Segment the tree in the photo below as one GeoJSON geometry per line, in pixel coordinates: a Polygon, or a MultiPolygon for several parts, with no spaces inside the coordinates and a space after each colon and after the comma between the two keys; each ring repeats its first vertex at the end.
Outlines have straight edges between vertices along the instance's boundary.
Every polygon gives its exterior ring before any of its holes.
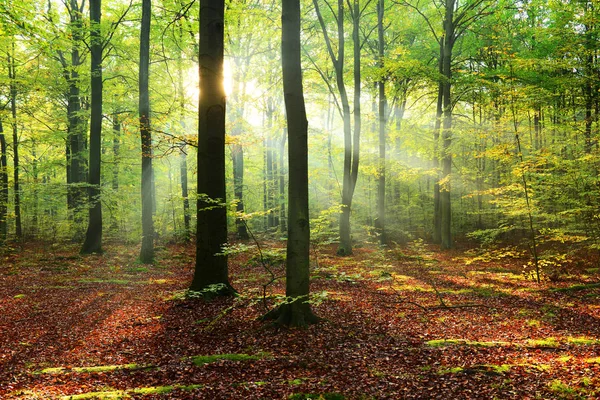
{"type": "Polygon", "coordinates": [[[9,86],[10,94],[11,122],[13,146],[13,178],[14,200],[15,224],[15,233],[18,238],[22,237],[21,195],[20,184],[19,140],[18,136],[17,119],[17,82],[15,56],[15,41],[14,36],[11,39],[10,48],[8,56],[8,77],[10,82],[9,86]]]}
{"type": "MultiPolygon", "coordinates": [[[[385,224],[385,200],[386,170],[385,166],[386,162],[387,116],[387,102],[385,90],[385,78],[382,73],[378,85],[378,105],[379,141],[379,164],[377,194],[377,223],[375,227],[379,230],[379,240],[382,245],[386,243],[385,224]]],[[[377,7],[378,52],[379,66],[383,71],[384,65],[385,48],[384,29],[384,24],[383,22],[385,10],[385,0],[378,0],[377,7]]]]}
{"type": "Polygon", "coordinates": [[[91,79],[91,100],[89,162],[89,217],[85,240],[81,252],[85,254],[102,253],[102,208],[100,199],[101,167],[102,114],[102,49],[103,45],[101,37],[100,25],[101,21],[101,0],[90,0],[90,19],[91,27],[90,31],[91,79]]]}
{"type": "Polygon", "coordinates": [[[141,183],[142,205],[142,244],[140,254],[140,261],[143,263],[152,263],[154,259],[154,232],[153,213],[154,199],[152,153],[152,137],[150,125],[150,112],[149,89],[148,85],[149,77],[150,41],[151,7],[151,0],[142,0],[142,16],[140,42],[139,85],[139,118],[141,142],[142,160],[142,176],[141,183]]]}
{"type": "Polygon", "coordinates": [[[8,182],[7,159],[6,154],[7,150],[6,141],[3,129],[2,121],[0,118],[0,245],[6,240],[7,234],[8,189],[8,182]]]}
{"type": "Polygon", "coordinates": [[[228,272],[228,259],[224,248],[227,244],[227,219],[225,165],[225,134],[226,100],[223,76],[224,32],[224,0],[200,0],[200,9],[199,77],[200,85],[198,133],[197,214],[196,259],[194,276],[190,289],[196,291],[200,291],[213,288],[211,292],[224,295],[233,294],[233,289],[229,283],[228,272]]]}
{"type": "MultiPolygon", "coordinates": [[[[350,220],[352,201],[358,177],[361,124],[360,107],[360,46],[358,33],[361,12],[358,0],[354,2],[354,9],[352,13],[353,22],[354,68],[354,132],[352,128],[350,106],[344,78],[345,69],[344,65],[345,59],[344,0],[338,0],[337,15],[334,15],[337,22],[337,55],[335,51],[335,46],[332,42],[324,19],[319,7],[318,0],[313,0],[313,2],[329,56],[335,72],[336,84],[341,105],[340,113],[343,120],[344,144],[343,181],[342,190],[342,200],[339,227],[340,241],[337,253],[341,255],[352,255],[351,227],[350,220]]],[[[327,3],[329,9],[334,9],[327,3]]],[[[321,73],[322,78],[326,75],[321,73]]],[[[332,87],[328,85],[331,91],[332,87]]]]}
{"type": "Polygon", "coordinates": [[[300,327],[317,322],[318,318],[313,313],[309,302],[310,284],[309,262],[310,236],[308,197],[308,128],[302,82],[302,73],[300,51],[300,0],[282,0],[282,53],[283,87],[288,130],[288,153],[289,177],[288,200],[288,234],[286,258],[286,292],[287,302],[266,316],[275,319],[277,324],[294,327],[300,327]]]}

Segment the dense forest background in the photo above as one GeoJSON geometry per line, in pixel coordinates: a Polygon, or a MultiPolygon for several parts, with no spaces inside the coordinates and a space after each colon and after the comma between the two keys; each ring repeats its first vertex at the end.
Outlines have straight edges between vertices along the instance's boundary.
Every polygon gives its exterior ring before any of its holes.
{"type": "MultiPolygon", "coordinates": [[[[302,53],[309,125],[310,209],[313,241],[340,241],[340,253],[351,253],[350,239],[401,243],[420,238],[450,247],[458,240],[472,239],[485,244],[497,241],[527,243],[535,264],[550,258],[558,263],[554,244],[583,246],[595,250],[598,245],[598,117],[600,112],[597,5],[595,1],[384,1],[324,2],[316,0],[302,5],[302,53]]],[[[81,240],[86,229],[88,210],[97,198],[103,206],[104,235],[137,244],[142,234],[140,185],[142,152],[140,146],[138,104],[141,5],[136,2],[104,1],[100,26],[90,22],[86,1],[4,2],[0,5],[0,119],[2,123],[0,185],[0,239],[81,240]],[[94,40],[101,42],[103,93],[101,178],[97,197],[80,194],[88,187],[92,77],[90,70],[94,40]]],[[[280,4],[266,1],[236,1],[225,4],[225,83],[227,94],[227,191],[229,231],[246,238],[246,229],[278,238],[286,235],[287,145],[280,68],[280,4]]],[[[187,240],[195,227],[196,163],[198,80],[198,3],[181,1],[154,1],[151,18],[149,88],[155,199],[152,205],[155,235],[160,241],[187,240]]]]}

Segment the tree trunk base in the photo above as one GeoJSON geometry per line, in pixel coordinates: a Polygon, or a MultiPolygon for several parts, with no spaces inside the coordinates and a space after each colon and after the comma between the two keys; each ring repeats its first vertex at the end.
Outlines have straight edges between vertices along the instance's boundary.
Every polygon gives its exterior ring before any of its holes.
{"type": "Polygon", "coordinates": [[[345,247],[340,245],[337,250],[336,254],[339,256],[350,256],[352,255],[352,251],[351,247],[345,247]]]}
{"type": "Polygon", "coordinates": [[[296,327],[301,328],[305,328],[309,325],[318,323],[321,319],[313,313],[309,304],[302,302],[296,302],[292,303],[286,303],[270,311],[260,318],[264,321],[269,320],[273,320],[273,324],[277,326],[282,326],[292,328],[296,327]]]}

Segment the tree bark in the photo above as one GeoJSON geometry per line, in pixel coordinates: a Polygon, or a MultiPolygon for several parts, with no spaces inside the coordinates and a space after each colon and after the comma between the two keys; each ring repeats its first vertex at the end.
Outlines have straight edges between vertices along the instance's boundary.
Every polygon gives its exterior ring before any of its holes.
{"type": "Polygon", "coordinates": [[[444,53],[442,66],[443,68],[443,82],[442,89],[443,99],[442,159],[442,180],[443,184],[440,188],[440,208],[441,230],[441,244],[442,248],[447,249],[453,247],[451,231],[451,216],[452,212],[451,207],[451,177],[452,155],[450,147],[452,139],[452,116],[451,83],[452,75],[451,70],[452,52],[455,38],[454,21],[454,12],[455,0],[446,0],[446,6],[444,24],[444,53]]]}
{"type": "Polygon", "coordinates": [[[211,294],[229,295],[233,293],[228,277],[228,258],[224,248],[227,244],[227,220],[225,166],[225,129],[226,101],[223,78],[224,27],[224,0],[200,0],[200,34],[199,57],[200,92],[199,106],[197,190],[198,194],[197,216],[196,261],[194,277],[190,289],[196,291],[209,290],[211,294]]]}
{"type": "MultiPolygon", "coordinates": [[[[386,244],[385,219],[385,196],[386,174],[386,157],[387,119],[386,115],[387,111],[387,102],[385,90],[385,79],[381,73],[382,78],[378,83],[378,109],[379,131],[379,166],[377,188],[377,219],[375,227],[379,235],[379,240],[381,245],[386,244]]],[[[383,71],[384,65],[384,55],[385,45],[383,20],[385,8],[385,0],[379,0],[377,5],[378,17],[377,28],[378,26],[378,48],[379,66],[383,71]]]]}
{"type": "Polygon", "coordinates": [[[67,179],[68,187],[68,205],[72,213],[78,232],[81,221],[79,209],[83,203],[84,193],[82,185],[85,181],[85,138],[84,125],[81,117],[80,80],[77,69],[82,63],[79,50],[82,40],[82,30],[81,11],[77,0],[70,0],[69,4],[70,20],[70,26],[72,41],[70,65],[63,64],[65,78],[68,83],[67,104],[68,126],[68,145],[67,158],[69,171],[67,179]]]}
{"type": "Polygon", "coordinates": [[[288,301],[266,317],[276,318],[276,324],[294,327],[301,327],[319,321],[312,311],[309,303],[310,281],[309,265],[310,233],[308,206],[308,129],[302,83],[302,76],[300,50],[300,0],[283,0],[282,7],[282,59],[284,96],[288,130],[288,157],[289,173],[288,206],[289,213],[288,224],[288,235],[286,259],[286,294],[288,301]]]}
{"type": "Polygon", "coordinates": [[[3,132],[3,127],[1,119],[0,122],[0,245],[6,240],[8,231],[7,217],[8,211],[8,182],[7,159],[7,149],[5,136],[3,132]]]}
{"type": "Polygon", "coordinates": [[[101,20],[101,0],[90,0],[90,21],[91,25],[90,32],[91,78],[91,103],[90,126],[89,167],[89,220],[85,240],[81,250],[82,254],[102,253],[102,232],[103,228],[102,219],[101,186],[101,151],[102,129],[102,93],[103,89],[102,74],[102,42],[100,26],[101,20]]]}
{"type": "Polygon", "coordinates": [[[20,173],[19,148],[18,128],[17,123],[17,111],[16,102],[17,96],[16,73],[16,69],[14,56],[15,50],[14,38],[11,44],[11,53],[8,58],[9,64],[8,68],[10,84],[10,103],[12,120],[11,120],[13,147],[13,179],[14,201],[15,223],[15,234],[17,238],[22,238],[21,198],[20,185],[20,181],[19,177],[20,173]]]}
{"type": "Polygon", "coordinates": [[[142,17],[140,43],[139,88],[139,116],[141,143],[142,159],[142,177],[141,184],[142,206],[142,242],[140,254],[140,261],[143,263],[152,263],[154,260],[154,237],[153,214],[154,192],[153,188],[152,141],[150,122],[150,106],[148,85],[149,77],[149,60],[151,12],[151,0],[142,0],[142,17]]]}

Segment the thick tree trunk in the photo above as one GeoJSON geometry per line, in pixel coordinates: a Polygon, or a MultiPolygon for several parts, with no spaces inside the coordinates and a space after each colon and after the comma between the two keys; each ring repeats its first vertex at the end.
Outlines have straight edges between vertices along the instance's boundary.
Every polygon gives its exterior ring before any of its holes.
{"type": "Polygon", "coordinates": [[[190,289],[195,291],[210,290],[211,294],[232,294],[233,290],[229,283],[227,257],[223,250],[227,243],[227,220],[225,166],[225,134],[226,100],[223,77],[224,15],[224,0],[200,0],[200,31],[199,64],[200,86],[198,142],[198,187],[196,257],[195,273],[190,289]]]}
{"type": "Polygon", "coordinates": [[[142,242],[140,254],[140,261],[143,263],[152,263],[154,259],[154,232],[153,219],[154,197],[153,183],[152,148],[152,139],[150,125],[150,108],[148,84],[149,78],[150,20],[151,22],[151,0],[142,0],[142,17],[140,43],[139,88],[139,117],[142,155],[142,177],[141,184],[142,206],[142,242]]]}
{"type": "Polygon", "coordinates": [[[312,312],[309,301],[310,281],[309,265],[310,231],[308,209],[308,148],[307,135],[308,123],[306,115],[302,83],[302,76],[300,50],[300,0],[283,0],[282,13],[282,59],[284,95],[288,129],[288,154],[289,170],[288,207],[289,213],[286,264],[286,294],[288,302],[266,316],[276,318],[276,323],[287,326],[302,327],[319,320],[312,312]]]}
{"type": "Polygon", "coordinates": [[[90,0],[90,20],[91,26],[90,31],[91,79],[91,99],[89,165],[89,222],[84,243],[81,250],[83,254],[102,253],[102,234],[103,226],[102,222],[101,191],[101,149],[102,127],[102,93],[103,89],[102,74],[102,41],[100,28],[101,16],[101,0],[90,0]]]}
{"type": "MultiPolygon", "coordinates": [[[[385,219],[385,196],[386,174],[386,146],[387,132],[386,128],[387,122],[387,101],[385,91],[385,81],[383,77],[378,83],[378,110],[379,132],[379,166],[377,188],[377,219],[375,227],[379,235],[379,240],[381,245],[386,244],[385,219]]],[[[378,48],[379,66],[383,71],[384,63],[384,52],[385,48],[383,20],[384,16],[385,4],[384,0],[379,0],[377,5],[378,17],[378,48]]]]}

